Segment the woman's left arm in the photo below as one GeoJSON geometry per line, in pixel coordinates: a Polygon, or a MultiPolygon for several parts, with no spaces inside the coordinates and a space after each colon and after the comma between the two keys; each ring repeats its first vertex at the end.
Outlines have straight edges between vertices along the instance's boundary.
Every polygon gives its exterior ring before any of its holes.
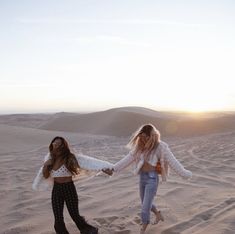
{"type": "Polygon", "coordinates": [[[113,164],[106,161],[105,161],[95,158],[85,155],[81,154],[77,154],[76,157],[77,160],[79,165],[82,169],[90,170],[94,170],[98,171],[103,169],[106,168],[112,168],[114,166],[113,164]]]}
{"type": "Polygon", "coordinates": [[[168,163],[171,168],[172,169],[179,175],[184,178],[187,179],[191,178],[192,176],[192,172],[188,170],[186,170],[182,164],[177,160],[167,145],[163,149],[163,154],[165,159],[168,163]]]}

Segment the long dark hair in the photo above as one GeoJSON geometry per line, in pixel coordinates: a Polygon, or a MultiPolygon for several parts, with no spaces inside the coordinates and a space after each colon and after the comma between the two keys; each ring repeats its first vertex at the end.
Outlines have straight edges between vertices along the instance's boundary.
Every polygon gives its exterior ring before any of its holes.
{"type": "Polygon", "coordinates": [[[51,154],[52,163],[50,167],[48,167],[48,172],[50,172],[51,171],[56,160],[57,159],[59,159],[64,162],[64,163],[66,167],[71,173],[72,175],[76,175],[79,174],[78,169],[79,169],[79,165],[76,158],[74,154],[70,151],[68,143],[63,137],[57,136],[51,141],[51,142],[49,146],[50,156],[51,154]],[[57,150],[57,151],[55,154],[53,147],[53,142],[58,139],[61,140],[61,144],[57,150]]]}

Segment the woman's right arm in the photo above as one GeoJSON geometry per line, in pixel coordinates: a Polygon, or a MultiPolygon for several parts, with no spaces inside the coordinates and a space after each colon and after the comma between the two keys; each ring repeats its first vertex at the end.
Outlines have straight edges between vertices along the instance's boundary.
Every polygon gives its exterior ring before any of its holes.
{"type": "MultiPolygon", "coordinates": [[[[47,190],[48,187],[51,186],[53,181],[51,180],[50,176],[46,178],[44,177],[43,172],[44,164],[40,167],[40,168],[35,178],[34,178],[32,186],[33,190],[38,191],[43,191],[47,190]]],[[[51,160],[51,157],[49,153],[47,155],[46,154],[44,158],[44,162],[45,164],[50,158],[51,160]]]]}
{"type": "Polygon", "coordinates": [[[50,175],[49,166],[50,168],[52,164],[52,160],[50,159],[49,159],[44,163],[42,171],[44,178],[46,178],[47,179],[50,175]]]}
{"type": "Polygon", "coordinates": [[[134,160],[134,155],[132,151],[130,151],[127,155],[115,164],[113,168],[114,172],[119,172],[129,166],[134,160]]]}

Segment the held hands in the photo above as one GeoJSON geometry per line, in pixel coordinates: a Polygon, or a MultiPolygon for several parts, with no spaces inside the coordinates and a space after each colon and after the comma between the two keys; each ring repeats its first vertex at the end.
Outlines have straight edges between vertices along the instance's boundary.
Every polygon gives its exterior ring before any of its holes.
{"type": "Polygon", "coordinates": [[[105,168],[101,170],[103,171],[101,172],[103,172],[108,175],[111,176],[113,173],[114,169],[112,168],[105,168]]]}

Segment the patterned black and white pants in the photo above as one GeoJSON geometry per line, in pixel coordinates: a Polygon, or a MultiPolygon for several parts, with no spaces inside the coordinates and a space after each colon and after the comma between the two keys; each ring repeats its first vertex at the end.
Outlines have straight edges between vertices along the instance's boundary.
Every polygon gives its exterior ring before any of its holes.
{"type": "Polygon", "coordinates": [[[87,223],[84,218],[84,217],[80,216],[78,206],[78,196],[73,182],[68,182],[66,183],[54,183],[53,189],[52,192],[52,207],[54,215],[55,220],[54,225],[55,230],[57,234],[69,234],[69,233],[66,228],[63,215],[64,203],[65,202],[69,213],[71,217],[76,224],[76,225],[82,234],[84,229],[88,229],[92,226],[87,223]]]}

